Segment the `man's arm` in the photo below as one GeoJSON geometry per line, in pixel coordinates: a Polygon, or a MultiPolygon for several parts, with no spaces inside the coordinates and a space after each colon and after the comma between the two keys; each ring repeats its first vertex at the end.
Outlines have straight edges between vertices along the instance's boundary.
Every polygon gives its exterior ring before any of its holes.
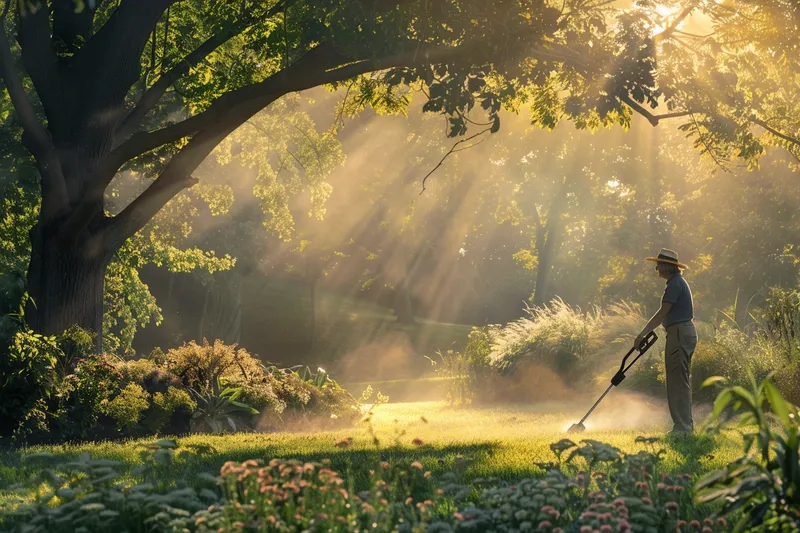
{"type": "Polygon", "coordinates": [[[666,302],[662,301],[660,309],[653,315],[636,339],[634,343],[634,347],[637,348],[641,345],[645,337],[657,327],[662,324],[673,305],[671,302],[666,302]]]}

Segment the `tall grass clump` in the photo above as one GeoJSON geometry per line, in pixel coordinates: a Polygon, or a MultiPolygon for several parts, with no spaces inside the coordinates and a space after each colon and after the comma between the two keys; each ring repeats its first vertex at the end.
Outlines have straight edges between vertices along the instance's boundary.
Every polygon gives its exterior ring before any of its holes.
{"type": "Polygon", "coordinates": [[[492,365],[502,373],[506,374],[513,373],[520,364],[531,364],[545,366],[554,370],[560,375],[568,375],[574,371],[578,363],[596,348],[602,313],[598,307],[592,307],[583,313],[579,308],[570,306],[559,299],[553,301],[549,306],[525,309],[529,316],[502,326],[493,326],[490,330],[492,341],[492,348],[489,357],[492,365]]]}
{"type": "MultiPolygon", "coordinates": [[[[553,370],[568,384],[585,378],[586,374],[612,373],[613,366],[618,364],[621,356],[629,347],[646,321],[638,306],[625,302],[617,303],[603,308],[592,306],[585,310],[567,304],[556,298],[548,306],[527,309],[528,316],[504,326],[490,327],[491,349],[489,356],[491,365],[502,374],[512,374],[522,365],[535,365],[553,370]]],[[[659,347],[655,347],[650,350],[655,353],[659,347]]]]}

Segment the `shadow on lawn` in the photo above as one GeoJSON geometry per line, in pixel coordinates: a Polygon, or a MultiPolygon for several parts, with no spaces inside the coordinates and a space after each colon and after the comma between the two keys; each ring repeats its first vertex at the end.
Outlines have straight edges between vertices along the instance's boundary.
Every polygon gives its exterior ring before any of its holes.
{"type": "Polygon", "coordinates": [[[682,457],[684,461],[681,466],[681,470],[686,472],[697,473],[708,470],[708,467],[703,465],[700,461],[705,458],[714,459],[713,452],[717,448],[717,444],[711,436],[702,434],[695,434],[690,436],[670,438],[663,439],[661,443],[665,450],[676,454],[682,457]]]}

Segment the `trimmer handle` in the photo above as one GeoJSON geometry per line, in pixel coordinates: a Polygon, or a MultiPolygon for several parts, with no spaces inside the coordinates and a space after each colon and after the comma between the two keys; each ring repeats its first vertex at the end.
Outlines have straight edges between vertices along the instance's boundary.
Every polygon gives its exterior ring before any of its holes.
{"type": "Polygon", "coordinates": [[[658,338],[655,332],[651,331],[643,340],[639,347],[633,346],[624,357],[621,363],[619,371],[612,377],[611,382],[612,386],[617,386],[626,378],[625,373],[635,362],[642,355],[651,347],[654,345],[658,338]],[[626,367],[627,359],[638,349],[639,353],[632,363],[626,367]]]}

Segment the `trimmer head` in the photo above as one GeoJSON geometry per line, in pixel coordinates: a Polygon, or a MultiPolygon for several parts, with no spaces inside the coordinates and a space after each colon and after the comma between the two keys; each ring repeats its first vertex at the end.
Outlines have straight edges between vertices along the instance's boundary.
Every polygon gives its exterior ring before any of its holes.
{"type": "Polygon", "coordinates": [[[581,423],[576,423],[578,424],[573,424],[567,431],[567,433],[581,433],[585,431],[586,427],[581,423]]]}

